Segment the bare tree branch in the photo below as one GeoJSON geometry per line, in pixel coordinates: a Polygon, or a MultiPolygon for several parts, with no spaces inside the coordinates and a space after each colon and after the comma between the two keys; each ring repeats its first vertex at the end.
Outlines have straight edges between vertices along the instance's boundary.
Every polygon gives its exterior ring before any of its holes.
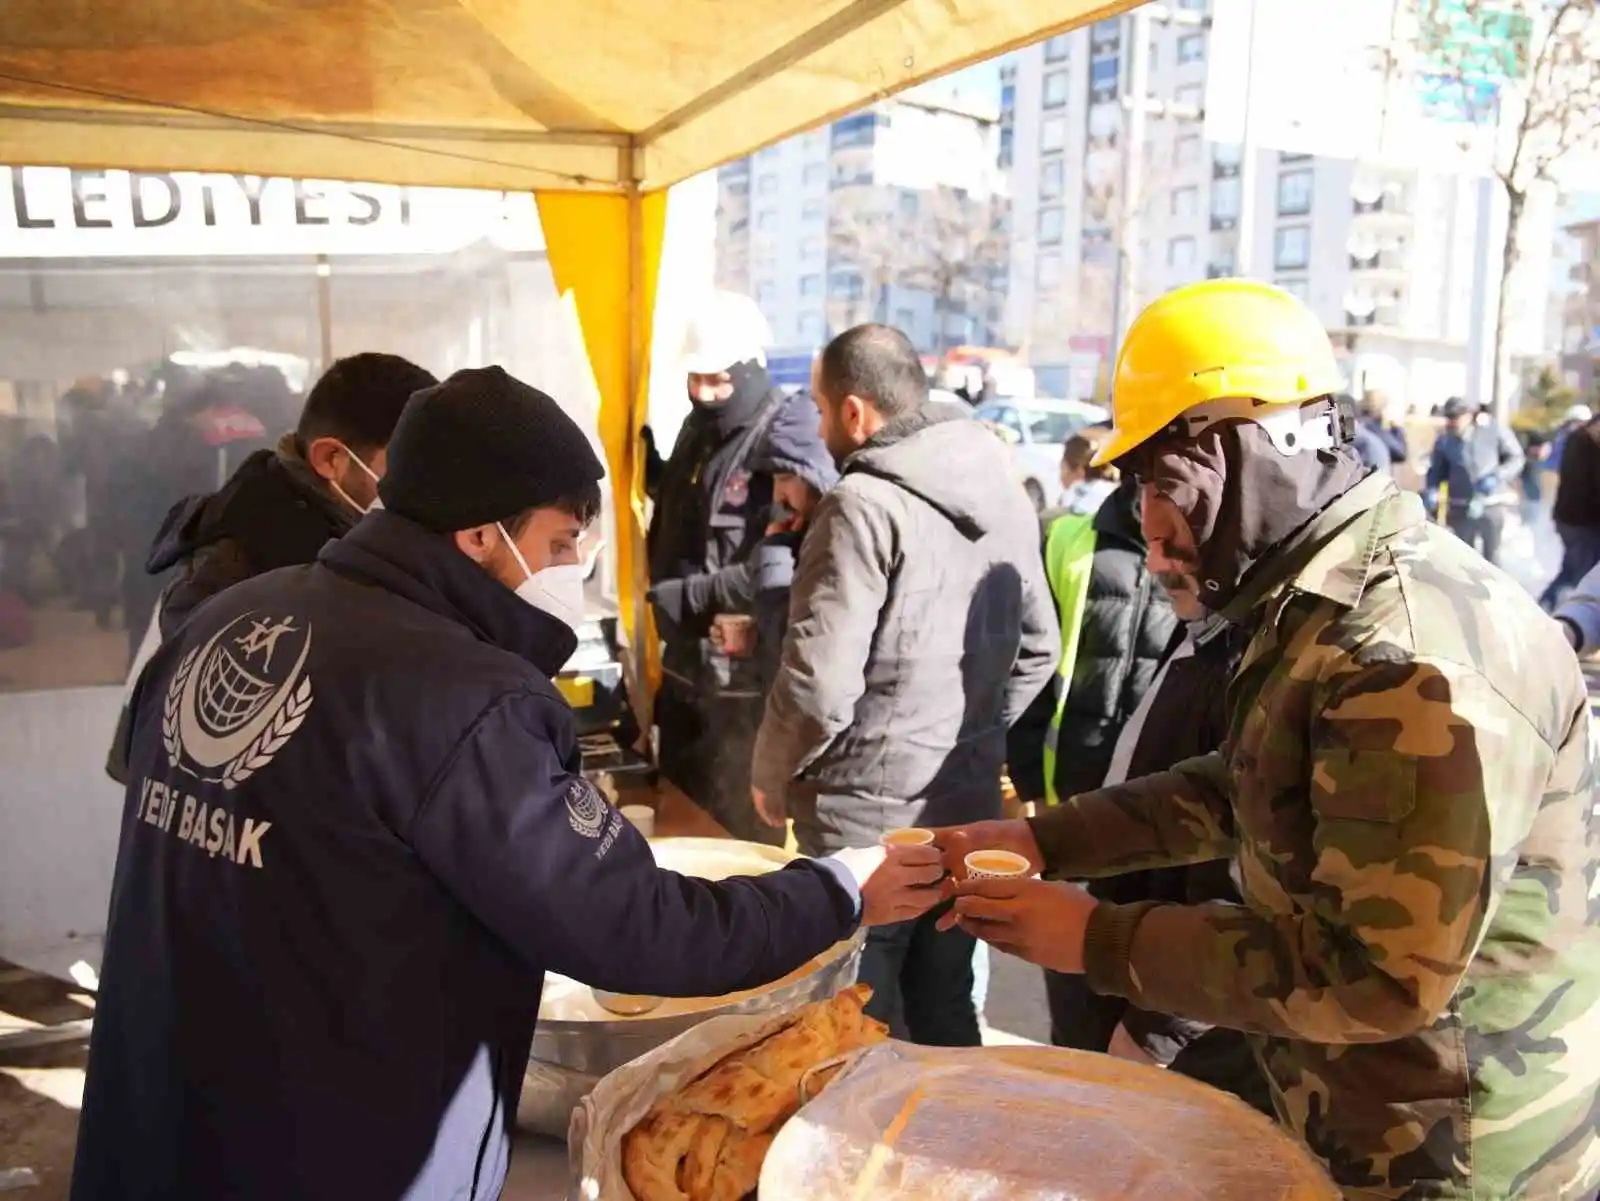
{"type": "Polygon", "coordinates": [[[1530,189],[1553,178],[1562,161],[1600,141],[1600,0],[1414,0],[1417,29],[1414,62],[1453,79],[1461,89],[1467,115],[1476,122],[1485,116],[1477,104],[1486,93],[1495,96],[1494,123],[1505,120],[1508,104],[1516,114],[1515,124],[1504,132],[1489,168],[1506,197],[1508,218],[1501,255],[1502,269],[1494,336],[1494,365],[1490,397],[1498,413],[1507,357],[1505,335],[1510,280],[1521,259],[1521,223],[1530,189]],[[1531,43],[1525,51],[1514,37],[1522,26],[1529,30],[1531,43]]]}

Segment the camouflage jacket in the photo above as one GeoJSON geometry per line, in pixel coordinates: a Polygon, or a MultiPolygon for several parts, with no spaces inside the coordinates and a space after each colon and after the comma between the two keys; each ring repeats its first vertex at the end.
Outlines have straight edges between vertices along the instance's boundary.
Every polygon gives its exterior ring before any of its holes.
{"type": "Polygon", "coordinates": [[[1089,876],[1238,855],[1245,904],[1099,906],[1090,922],[1085,951],[1090,984],[1149,1009],[1251,1032],[1282,1118],[1321,1158],[1348,1198],[1588,1199],[1600,1184],[1600,834],[1588,703],[1581,671],[1561,632],[1517,584],[1426,519],[1417,499],[1372,476],[1338,501],[1234,603],[1254,633],[1229,690],[1229,739],[1220,752],[1120,786],[1081,795],[1033,822],[1052,874],[1089,876]]]}

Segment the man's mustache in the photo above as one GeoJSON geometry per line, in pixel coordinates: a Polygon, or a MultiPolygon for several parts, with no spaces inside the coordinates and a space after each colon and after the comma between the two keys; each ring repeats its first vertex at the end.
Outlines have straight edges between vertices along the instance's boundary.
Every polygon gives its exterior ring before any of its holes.
{"type": "Polygon", "coordinates": [[[1170,592],[1177,591],[1195,591],[1193,577],[1179,572],[1164,571],[1154,573],[1154,579],[1170,592]]]}

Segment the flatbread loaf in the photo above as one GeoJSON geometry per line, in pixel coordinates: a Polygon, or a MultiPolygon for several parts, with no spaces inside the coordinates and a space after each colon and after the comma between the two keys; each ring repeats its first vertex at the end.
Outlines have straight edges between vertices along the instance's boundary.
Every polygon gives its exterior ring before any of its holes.
{"type": "Polygon", "coordinates": [[[676,1092],[661,1099],[623,1139],[623,1175],[636,1201],[736,1201],[756,1189],[763,1159],[777,1129],[798,1109],[800,1081],[807,1071],[824,1061],[888,1038],[888,1029],[862,1011],[872,989],[858,984],[829,999],[803,1007],[785,1025],[757,1043],[731,1055],[676,1092]]]}

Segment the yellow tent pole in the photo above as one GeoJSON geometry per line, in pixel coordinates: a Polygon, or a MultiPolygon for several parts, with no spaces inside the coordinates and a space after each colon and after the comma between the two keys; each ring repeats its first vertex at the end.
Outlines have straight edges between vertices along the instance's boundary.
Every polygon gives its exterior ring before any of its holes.
{"type": "Polygon", "coordinates": [[[630,647],[630,695],[643,727],[648,731],[649,699],[659,677],[659,647],[644,595],[649,581],[644,539],[645,471],[640,435],[646,416],[649,347],[665,226],[666,193],[640,194],[636,188],[625,194],[541,192],[535,193],[548,256],[558,293],[572,296],[600,398],[599,433],[606,456],[616,519],[617,583],[622,625],[630,647]]]}

